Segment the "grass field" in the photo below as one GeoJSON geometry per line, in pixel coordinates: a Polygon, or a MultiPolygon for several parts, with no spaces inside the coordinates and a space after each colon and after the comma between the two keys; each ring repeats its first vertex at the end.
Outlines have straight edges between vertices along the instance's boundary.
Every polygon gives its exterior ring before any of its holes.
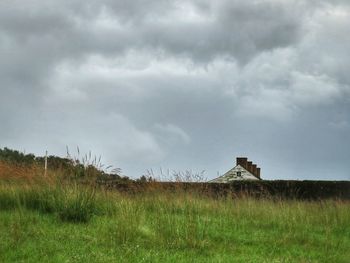
{"type": "Polygon", "coordinates": [[[350,262],[350,202],[333,200],[312,202],[291,200],[252,199],[248,197],[215,199],[200,195],[185,193],[180,190],[172,193],[154,189],[146,193],[131,195],[83,186],[73,181],[66,181],[42,179],[38,181],[0,180],[0,262],[328,262],[350,262]]]}

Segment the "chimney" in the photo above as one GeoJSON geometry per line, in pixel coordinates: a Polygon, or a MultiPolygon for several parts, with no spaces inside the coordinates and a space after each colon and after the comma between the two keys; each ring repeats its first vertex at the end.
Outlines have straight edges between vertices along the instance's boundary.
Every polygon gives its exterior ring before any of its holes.
{"type": "Polygon", "coordinates": [[[252,163],[252,161],[248,161],[248,158],[246,157],[237,157],[236,160],[236,165],[240,165],[241,166],[248,171],[258,178],[261,179],[260,175],[261,173],[261,168],[257,167],[257,165],[252,163]]]}
{"type": "Polygon", "coordinates": [[[251,171],[254,176],[257,176],[257,165],[256,164],[252,164],[252,170],[251,171]]]}
{"type": "Polygon", "coordinates": [[[260,170],[262,169],[258,168],[256,170],[256,174],[259,179],[260,179],[260,170]]]}
{"type": "Polygon", "coordinates": [[[250,172],[252,172],[252,163],[253,162],[249,161],[247,163],[246,169],[250,172]]]}
{"type": "Polygon", "coordinates": [[[247,169],[247,164],[248,158],[244,157],[237,157],[236,160],[236,165],[239,165],[246,169],[247,169]]]}

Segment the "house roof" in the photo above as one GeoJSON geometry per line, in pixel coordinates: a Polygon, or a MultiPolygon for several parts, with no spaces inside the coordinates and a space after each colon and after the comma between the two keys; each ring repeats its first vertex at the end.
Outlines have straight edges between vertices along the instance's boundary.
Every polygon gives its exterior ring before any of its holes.
{"type": "Polygon", "coordinates": [[[232,181],[243,180],[261,180],[260,175],[260,168],[257,167],[257,165],[252,163],[253,162],[248,161],[248,158],[244,157],[237,157],[236,160],[236,166],[228,171],[224,174],[208,182],[225,183],[227,183],[232,181]]]}
{"type": "Polygon", "coordinates": [[[261,180],[243,167],[239,165],[236,165],[236,166],[228,171],[223,175],[216,178],[208,182],[221,183],[227,183],[232,181],[247,180],[261,180]]]}

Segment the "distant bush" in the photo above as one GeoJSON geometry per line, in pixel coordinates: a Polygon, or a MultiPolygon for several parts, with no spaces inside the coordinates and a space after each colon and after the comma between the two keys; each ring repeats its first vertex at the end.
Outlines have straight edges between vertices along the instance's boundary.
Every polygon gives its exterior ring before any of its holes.
{"type": "MultiPolygon", "coordinates": [[[[121,175],[121,169],[117,168],[114,169],[110,172],[106,172],[111,166],[104,168],[100,161],[101,158],[92,157],[91,152],[80,158],[79,147],[78,150],[78,157],[72,157],[67,149],[67,156],[66,158],[51,155],[47,156],[48,168],[49,172],[59,174],[66,179],[71,179],[85,182],[87,181],[102,184],[108,182],[129,182],[134,181],[127,177],[121,175]]],[[[45,157],[40,156],[38,157],[32,154],[27,154],[14,150],[6,148],[0,149],[0,162],[5,163],[10,165],[10,169],[12,173],[16,172],[20,169],[19,167],[29,168],[33,167],[40,168],[36,171],[38,174],[40,169],[43,174],[43,170],[45,161],[45,157]]],[[[20,171],[21,177],[24,178],[26,174],[22,171],[20,171]]],[[[0,179],[3,173],[0,166],[0,179]]]]}
{"type": "Polygon", "coordinates": [[[2,149],[0,147],[0,161],[4,161],[9,162],[13,164],[31,165],[35,163],[35,156],[32,154],[28,154],[22,153],[16,150],[12,150],[5,147],[6,148],[2,149]]]}

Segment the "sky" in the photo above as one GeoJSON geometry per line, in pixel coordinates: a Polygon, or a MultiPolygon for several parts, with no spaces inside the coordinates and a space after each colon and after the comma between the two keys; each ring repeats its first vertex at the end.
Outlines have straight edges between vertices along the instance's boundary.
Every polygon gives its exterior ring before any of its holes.
{"type": "Polygon", "coordinates": [[[344,0],[253,0],[249,1],[227,0],[126,1],[114,0],[45,0],[1,0],[0,5],[0,146],[42,155],[48,150],[49,154],[65,156],[67,145],[74,154],[78,145],[81,155],[90,151],[96,156],[101,156],[104,164],[121,168],[124,174],[135,179],[150,169],[159,174],[160,168],[179,171],[191,170],[195,173],[205,170],[205,178],[211,179],[233,167],[237,156],[246,156],[261,168],[261,176],[265,179],[328,180],[350,180],[350,1],[344,0]]]}

